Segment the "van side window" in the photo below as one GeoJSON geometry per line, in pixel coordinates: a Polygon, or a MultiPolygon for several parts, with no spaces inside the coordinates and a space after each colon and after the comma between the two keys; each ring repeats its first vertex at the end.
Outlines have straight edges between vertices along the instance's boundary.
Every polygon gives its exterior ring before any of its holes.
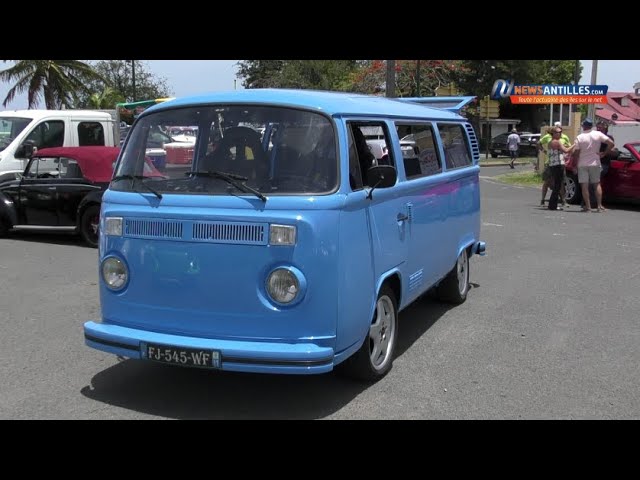
{"type": "Polygon", "coordinates": [[[39,149],[64,146],[64,121],[45,121],[36,126],[32,132],[28,136],[26,140],[31,140],[34,142],[34,146],[39,149]]]}
{"type": "Polygon", "coordinates": [[[462,125],[456,124],[445,124],[437,123],[443,146],[445,158],[445,162],[447,169],[455,169],[472,165],[472,159],[467,138],[462,125]]]}
{"type": "Polygon", "coordinates": [[[105,145],[104,129],[101,123],[97,122],[80,122],[78,125],[78,134],[79,146],[101,146],[105,145]]]}
{"type": "Polygon", "coordinates": [[[349,130],[349,178],[351,189],[355,191],[363,189],[362,175],[360,170],[360,166],[358,158],[358,155],[353,137],[351,130],[349,130]]]}
{"type": "Polygon", "coordinates": [[[435,143],[433,127],[429,124],[410,124],[396,123],[397,132],[400,139],[400,143],[406,175],[408,179],[433,175],[442,171],[441,161],[439,157],[439,153],[435,143]]]}
{"type": "MultiPolygon", "coordinates": [[[[370,186],[367,180],[367,172],[370,167],[378,165],[395,165],[389,146],[390,144],[385,124],[378,122],[347,122],[350,133],[350,141],[353,140],[355,151],[360,169],[363,186],[370,186]]],[[[350,150],[350,163],[352,154],[350,150]]]]}

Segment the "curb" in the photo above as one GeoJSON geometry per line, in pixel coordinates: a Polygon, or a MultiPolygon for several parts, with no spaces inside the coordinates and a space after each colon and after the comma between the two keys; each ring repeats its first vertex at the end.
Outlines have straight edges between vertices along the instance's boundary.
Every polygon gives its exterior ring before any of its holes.
{"type": "MultiPolygon", "coordinates": [[[[507,166],[509,166],[509,163],[486,162],[481,161],[480,160],[479,165],[482,167],[507,166]]],[[[522,166],[531,165],[531,163],[529,162],[515,162],[514,165],[517,166],[522,166]]]]}

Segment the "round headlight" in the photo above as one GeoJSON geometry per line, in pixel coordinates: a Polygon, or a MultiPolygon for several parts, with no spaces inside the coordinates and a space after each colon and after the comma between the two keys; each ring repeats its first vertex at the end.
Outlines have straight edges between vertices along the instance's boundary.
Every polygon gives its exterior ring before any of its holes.
{"type": "Polygon", "coordinates": [[[268,277],[266,286],[268,294],[278,303],[285,304],[292,302],[296,297],[301,289],[297,278],[292,272],[286,269],[276,269],[268,277]]]}
{"type": "Polygon", "coordinates": [[[109,257],[103,261],[101,269],[103,279],[107,286],[108,287],[113,290],[118,290],[124,287],[127,281],[128,274],[126,266],[122,261],[115,257],[109,257]]]}

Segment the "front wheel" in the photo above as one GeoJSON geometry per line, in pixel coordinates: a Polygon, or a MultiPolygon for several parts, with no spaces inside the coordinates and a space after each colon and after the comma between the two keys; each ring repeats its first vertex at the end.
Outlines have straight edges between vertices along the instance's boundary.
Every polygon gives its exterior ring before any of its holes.
{"type": "Polygon", "coordinates": [[[1,217],[0,218],[0,237],[2,237],[6,236],[9,230],[9,228],[5,220],[1,217]]]}
{"type": "Polygon", "coordinates": [[[85,209],[82,215],[80,225],[80,232],[83,239],[90,247],[96,248],[98,245],[100,207],[97,205],[92,205],[85,209]]]}
{"type": "Polygon", "coordinates": [[[336,368],[338,372],[359,380],[370,381],[377,381],[388,373],[392,366],[398,331],[398,314],[396,297],[392,289],[387,285],[383,285],[377,299],[375,311],[369,329],[368,334],[359,350],[336,368]]]}
{"type": "Polygon", "coordinates": [[[565,201],[571,204],[575,205],[580,203],[582,199],[581,190],[576,176],[571,173],[567,173],[564,181],[565,185],[565,201]]]}
{"type": "Polygon", "coordinates": [[[453,268],[440,283],[437,288],[437,295],[440,301],[455,304],[461,304],[466,300],[469,289],[469,259],[467,249],[463,249],[458,258],[453,268]]]}

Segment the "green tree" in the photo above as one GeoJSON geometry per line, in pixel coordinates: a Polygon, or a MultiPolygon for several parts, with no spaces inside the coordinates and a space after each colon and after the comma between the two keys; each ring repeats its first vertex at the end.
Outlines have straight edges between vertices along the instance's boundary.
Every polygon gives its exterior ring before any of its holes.
{"type": "MultiPolygon", "coordinates": [[[[115,108],[115,104],[119,102],[130,102],[134,100],[133,89],[133,74],[130,60],[101,60],[92,64],[94,70],[100,74],[101,79],[90,82],[84,95],[78,98],[77,108],[92,108],[92,95],[102,95],[109,87],[113,93],[105,97],[101,108],[115,108]]],[[[167,97],[171,95],[171,91],[168,86],[165,78],[157,76],[150,72],[147,63],[135,59],[135,100],[144,100],[167,97]]]]}
{"type": "MultiPolygon", "coordinates": [[[[448,60],[395,60],[395,93],[397,97],[430,96],[435,95],[435,89],[449,84],[457,78],[456,73],[461,67],[460,61],[448,60]]],[[[386,62],[382,60],[367,60],[358,63],[355,71],[351,78],[350,90],[371,94],[380,93],[386,86],[386,62]]]]}
{"type": "Polygon", "coordinates": [[[281,60],[244,60],[237,63],[238,71],[236,77],[242,80],[242,85],[246,88],[265,88],[276,87],[285,61],[281,60]]]}
{"type": "Polygon", "coordinates": [[[245,88],[288,88],[330,90],[347,90],[350,86],[350,75],[356,67],[356,61],[350,60],[244,60],[237,63],[238,67],[237,77],[242,79],[242,83],[245,88]]]}
{"type": "Polygon", "coordinates": [[[14,60],[14,65],[7,69],[0,71],[0,81],[14,83],[8,92],[3,102],[4,108],[15,98],[16,94],[27,93],[29,109],[38,107],[43,99],[46,109],[73,108],[77,98],[85,92],[87,83],[100,78],[100,74],[93,69],[90,64],[77,60],[14,60]]]}
{"type": "Polygon", "coordinates": [[[349,74],[356,68],[356,62],[349,60],[291,60],[285,62],[280,73],[279,87],[284,88],[314,89],[318,90],[337,91],[346,90],[350,87],[349,74]]]}

